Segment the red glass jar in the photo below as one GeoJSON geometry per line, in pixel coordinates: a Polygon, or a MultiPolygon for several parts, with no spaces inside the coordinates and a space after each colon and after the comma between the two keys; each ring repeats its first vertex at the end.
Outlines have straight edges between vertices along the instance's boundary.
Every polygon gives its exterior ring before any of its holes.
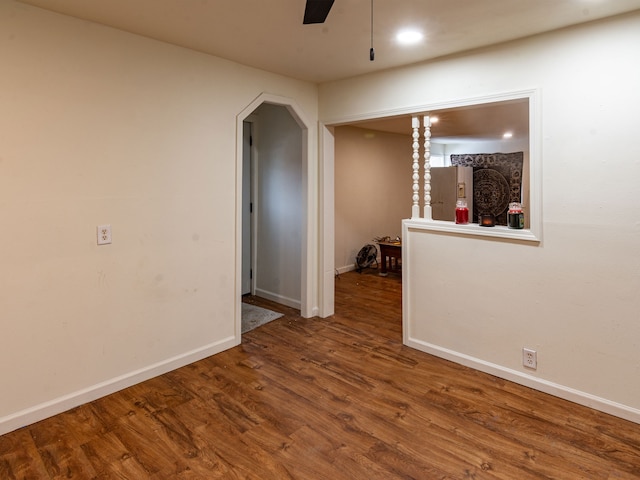
{"type": "Polygon", "coordinates": [[[467,224],[469,221],[469,211],[467,205],[466,200],[459,200],[456,202],[455,221],[456,224],[467,224]]]}

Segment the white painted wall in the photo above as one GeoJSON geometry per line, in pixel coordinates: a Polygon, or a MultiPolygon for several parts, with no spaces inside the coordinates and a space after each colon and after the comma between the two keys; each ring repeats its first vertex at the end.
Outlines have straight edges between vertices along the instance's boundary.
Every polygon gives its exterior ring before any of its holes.
{"type": "Polygon", "coordinates": [[[412,166],[411,131],[404,135],[400,135],[347,126],[335,127],[335,265],[340,273],[353,269],[357,253],[366,243],[374,243],[373,238],[383,236],[397,237],[401,235],[401,220],[411,216],[411,171],[412,166]]]}
{"type": "Polygon", "coordinates": [[[410,257],[410,268],[404,268],[405,336],[411,345],[640,422],[640,335],[640,224],[637,213],[640,171],[640,144],[637,140],[640,73],[640,12],[625,16],[410,67],[322,85],[320,91],[321,120],[328,125],[413,107],[417,110],[434,104],[534,88],[540,91],[543,212],[542,242],[538,244],[413,230],[404,241],[410,257]],[[538,371],[530,371],[521,366],[521,350],[524,345],[538,350],[538,371]]]}
{"type": "Polygon", "coordinates": [[[256,294],[299,309],[301,305],[301,271],[303,226],[306,219],[304,215],[302,152],[302,130],[285,106],[277,105],[263,104],[256,111],[257,122],[256,169],[254,181],[257,182],[255,209],[257,224],[256,294]]]}
{"type": "MultiPolygon", "coordinates": [[[[239,294],[236,287],[236,156],[236,116],[264,91],[293,99],[314,123],[317,118],[317,87],[174,46],[5,0],[0,3],[0,208],[0,321],[3,341],[0,350],[0,434],[127,385],[216,352],[240,342],[235,327],[239,294]],[[113,245],[96,247],[96,225],[112,224],[113,245]]],[[[310,132],[310,144],[315,145],[315,132],[310,132]]]]}

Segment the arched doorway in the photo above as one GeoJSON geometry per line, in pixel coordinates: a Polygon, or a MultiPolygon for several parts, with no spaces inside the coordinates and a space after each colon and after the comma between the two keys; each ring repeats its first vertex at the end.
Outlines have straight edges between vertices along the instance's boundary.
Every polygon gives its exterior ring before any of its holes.
{"type": "Polygon", "coordinates": [[[261,287],[259,276],[253,287],[281,303],[293,306],[291,301],[298,302],[302,317],[311,317],[317,314],[317,247],[316,233],[317,217],[317,200],[314,189],[308,187],[315,182],[314,169],[309,167],[312,160],[315,165],[317,157],[312,151],[309,139],[309,124],[301,110],[292,100],[263,93],[249,105],[237,116],[236,189],[236,335],[240,338],[243,255],[243,236],[249,234],[261,239],[260,247],[250,249],[258,257],[251,260],[253,268],[257,268],[253,275],[262,275],[265,282],[261,287]],[[247,148],[245,135],[247,119],[256,123],[255,142],[252,148],[257,156],[256,185],[262,184],[262,190],[255,199],[261,203],[254,212],[262,217],[249,223],[258,231],[247,232],[247,222],[243,222],[243,212],[250,208],[242,194],[247,172],[243,165],[243,154],[247,148]],[[298,135],[297,141],[287,141],[286,135],[298,135]],[[295,242],[295,248],[287,248],[286,242],[295,242]],[[292,291],[298,295],[299,299],[287,297],[292,291]],[[282,143],[287,144],[288,151],[281,151],[282,143]],[[262,127],[260,117],[267,119],[262,127]],[[293,144],[298,152],[290,152],[293,144]],[[266,231],[268,235],[262,239],[260,235],[266,231]],[[287,220],[293,224],[288,229],[287,220]],[[294,286],[291,281],[299,283],[294,286]],[[297,270],[293,275],[292,268],[297,270]],[[294,156],[297,162],[294,166],[294,156]]]}

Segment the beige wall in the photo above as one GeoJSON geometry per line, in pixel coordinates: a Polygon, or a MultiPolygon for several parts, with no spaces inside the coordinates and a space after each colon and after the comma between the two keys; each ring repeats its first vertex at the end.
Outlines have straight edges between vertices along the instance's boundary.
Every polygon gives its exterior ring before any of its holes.
{"type": "MultiPolygon", "coordinates": [[[[293,99],[313,123],[320,104],[324,121],[534,87],[542,93],[543,210],[543,243],[537,247],[447,235],[416,233],[415,266],[406,285],[414,300],[408,307],[413,344],[445,347],[455,355],[510,372],[528,374],[531,380],[558,386],[562,395],[572,389],[601,408],[604,401],[638,419],[640,387],[634,380],[640,374],[639,273],[639,225],[635,218],[640,149],[634,137],[637,123],[629,106],[638,105],[640,19],[637,14],[423,65],[324,85],[319,104],[316,86],[244,67],[230,62],[5,0],[0,3],[0,214],[0,302],[2,327],[0,433],[236,344],[236,290],[236,116],[263,92],[293,99]],[[539,350],[539,369],[533,374],[520,368],[520,350],[524,343],[539,350]],[[482,272],[484,282],[459,283],[459,272],[472,271],[479,256],[495,266],[482,272]],[[515,285],[523,291],[524,306],[517,312],[502,307],[503,295],[515,285]],[[113,226],[113,245],[96,247],[94,227],[107,222],[113,226]],[[498,300],[496,308],[477,307],[488,295],[498,300]]],[[[326,257],[322,259],[324,276],[333,274],[326,257]]],[[[309,130],[310,151],[315,147],[314,129],[309,130]]]]}
{"type": "Polygon", "coordinates": [[[254,270],[256,295],[299,309],[301,308],[301,278],[302,240],[305,223],[302,164],[302,133],[300,127],[285,106],[263,104],[256,111],[254,147],[256,153],[253,183],[255,187],[254,208],[255,228],[256,270],[254,270]]]}
{"type": "Polygon", "coordinates": [[[638,179],[640,175],[640,153],[635,106],[640,105],[640,57],[636,54],[640,39],[640,12],[604,21],[410,67],[322,85],[320,91],[321,120],[329,125],[414,108],[417,112],[438,104],[534,88],[539,94],[541,110],[539,138],[542,164],[542,243],[534,243],[415,231],[409,234],[410,268],[404,268],[405,334],[408,344],[640,422],[640,349],[640,254],[640,224],[637,219],[638,179]],[[525,346],[538,350],[538,368],[535,372],[522,367],[521,349],[525,346]]]}
{"type": "Polygon", "coordinates": [[[236,234],[236,116],[263,92],[293,99],[313,123],[317,118],[317,86],[244,67],[227,61],[5,0],[0,3],[0,174],[0,302],[2,333],[0,356],[0,433],[118,388],[236,344],[236,234]],[[96,247],[96,225],[111,223],[114,244],[96,247]]]}
{"type": "Polygon", "coordinates": [[[411,200],[411,136],[380,132],[353,127],[344,126],[335,128],[335,267],[340,273],[354,268],[355,257],[362,246],[373,241],[374,237],[387,236],[395,237],[401,235],[401,220],[411,216],[410,204],[411,200]]]}

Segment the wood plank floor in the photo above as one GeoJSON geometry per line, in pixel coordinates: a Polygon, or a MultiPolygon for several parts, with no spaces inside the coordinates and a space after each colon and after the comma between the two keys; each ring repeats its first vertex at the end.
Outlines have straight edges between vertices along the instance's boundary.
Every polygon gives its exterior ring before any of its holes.
{"type": "Polygon", "coordinates": [[[397,273],[382,279],[371,268],[361,274],[350,272],[336,279],[336,315],[327,319],[302,319],[295,310],[252,297],[251,302],[283,312],[285,316],[244,335],[240,346],[25,428],[0,437],[0,479],[395,479],[640,479],[640,426],[404,347],[401,342],[401,282],[397,273]]]}

